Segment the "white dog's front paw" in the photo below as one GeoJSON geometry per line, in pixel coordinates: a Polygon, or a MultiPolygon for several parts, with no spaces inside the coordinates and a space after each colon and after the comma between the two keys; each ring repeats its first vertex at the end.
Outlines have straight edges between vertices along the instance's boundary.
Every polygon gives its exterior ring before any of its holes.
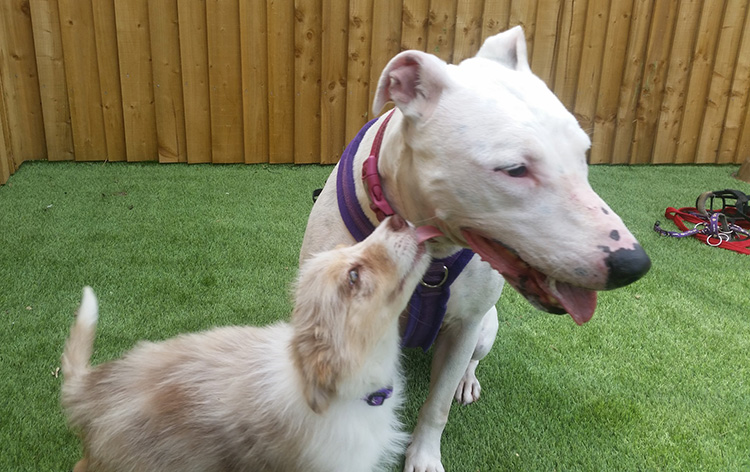
{"type": "Polygon", "coordinates": [[[417,447],[413,444],[407,448],[404,472],[446,472],[442,464],[439,451],[435,454],[422,448],[417,447]]]}
{"type": "Polygon", "coordinates": [[[481,391],[481,386],[475,374],[478,361],[472,360],[466,370],[461,380],[455,393],[455,400],[464,405],[470,404],[479,399],[481,391]]]}
{"type": "Polygon", "coordinates": [[[409,456],[407,452],[406,461],[404,465],[404,472],[445,472],[443,465],[440,461],[440,457],[421,457],[421,455],[415,456],[409,456]]]}

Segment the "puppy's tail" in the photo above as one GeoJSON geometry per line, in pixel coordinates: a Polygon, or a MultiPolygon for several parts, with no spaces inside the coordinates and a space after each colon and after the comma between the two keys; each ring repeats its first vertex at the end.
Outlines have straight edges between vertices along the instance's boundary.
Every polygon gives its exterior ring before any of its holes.
{"type": "Polygon", "coordinates": [[[98,304],[96,296],[91,288],[87,286],[83,289],[82,300],[74,323],[71,328],[70,336],[66,342],[62,358],[62,369],[64,376],[62,391],[63,403],[67,403],[76,397],[82,382],[89,370],[89,364],[92,353],[96,327],[98,318],[98,304]]]}

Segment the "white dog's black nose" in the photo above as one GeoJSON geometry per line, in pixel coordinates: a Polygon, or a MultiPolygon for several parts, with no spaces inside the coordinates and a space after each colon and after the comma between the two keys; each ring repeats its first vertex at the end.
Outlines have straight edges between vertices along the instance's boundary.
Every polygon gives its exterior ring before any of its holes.
{"type": "Polygon", "coordinates": [[[625,286],[639,279],[648,272],[651,266],[650,258],[639,244],[635,244],[633,249],[628,249],[622,248],[610,253],[605,261],[609,271],[607,280],[606,289],[613,289],[625,286]]]}

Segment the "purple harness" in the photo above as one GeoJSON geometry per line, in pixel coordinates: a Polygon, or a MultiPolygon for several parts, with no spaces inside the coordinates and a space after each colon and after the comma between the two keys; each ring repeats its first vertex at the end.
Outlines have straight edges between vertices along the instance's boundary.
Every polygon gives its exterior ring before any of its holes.
{"type": "MultiPolygon", "coordinates": [[[[438,333],[447,309],[447,304],[450,294],[450,286],[474,255],[473,251],[465,248],[448,257],[440,259],[433,259],[428,270],[409,301],[409,315],[402,341],[402,347],[421,347],[425,352],[432,345],[438,333]]],[[[337,172],[337,195],[340,214],[347,228],[356,241],[363,241],[375,228],[362,209],[356,196],[355,177],[359,174],[354,171],[354,157],[361,142],[368,129],[376,122],[377,118],[367,123],[349,144],[342,155],[337,172]]]]}

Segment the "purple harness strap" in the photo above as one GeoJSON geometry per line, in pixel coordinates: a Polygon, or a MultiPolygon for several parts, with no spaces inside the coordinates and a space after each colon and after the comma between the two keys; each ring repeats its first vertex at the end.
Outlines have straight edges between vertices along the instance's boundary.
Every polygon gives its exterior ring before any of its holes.
{"type": "MultiPolygon", "coordinates": [[[[402,340],[402,347],[420,347],[426,352],[436,338],[447,309],[447,303],[450,296],[450,286],[475,254],[470,249],[463,249],[444,259],[432,259],[430,267],[409,301],[409,316],[402,340]]],[[[368,129],[376,122],[377,118],[367,123],[349,144],[342,155],[337,172],[337,195],[339,211],[347,228],[356,241],[363,241],[375,228],[360,206],[356,196],[355,177],[359,174],[354,171],[354,157],[361,142],[368,129]]]]}

